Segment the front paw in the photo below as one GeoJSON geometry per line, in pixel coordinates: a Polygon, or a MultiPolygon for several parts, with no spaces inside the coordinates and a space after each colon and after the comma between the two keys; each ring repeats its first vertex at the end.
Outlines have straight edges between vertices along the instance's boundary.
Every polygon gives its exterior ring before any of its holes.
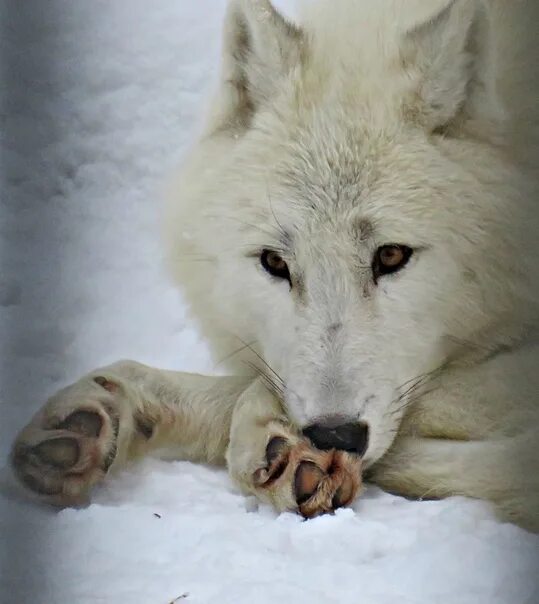
{"type": "Polygon", "coordinates": [[[101,376],[84,379],[59,393],[45,406],[21,432],[14,443],[11,454],[11,463],[15,473],[22,484],[49,503],[62,506],[84,503],[92,487],[103,478],[116,457],[120,415],[117,399],[117,385],[101,376]]]}
{"type": "Polygon", "coordinates": [[[348,505],[357,497],[361,489],[361,461],[358,456],[342,451],[333,450],[323,451],[314,448],[308,440],[296,437],[290,439],[279,435],[271,437],[266,448],[266,456],[265,465],[254,472],[252,479],[256,490],[262,499],[268,500],[280,511],[297,511],[306,518],[314,517],[348,505]]]}

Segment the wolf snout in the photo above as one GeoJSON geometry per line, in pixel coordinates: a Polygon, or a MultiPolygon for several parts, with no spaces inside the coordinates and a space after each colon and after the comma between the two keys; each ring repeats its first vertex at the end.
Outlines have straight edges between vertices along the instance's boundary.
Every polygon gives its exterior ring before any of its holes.
{"type": "Polygon", "coordinates": [[[368,424],[361,422],[356,422],[338,423],[337,425],[329,418],[322,422],[313,424],[303,429],[303,434],[308,437],[313,444],[319,449],[324,450],[335,449],[354,453],[361,456],[365,453],[368,443],[369,431],[368,424]]]}

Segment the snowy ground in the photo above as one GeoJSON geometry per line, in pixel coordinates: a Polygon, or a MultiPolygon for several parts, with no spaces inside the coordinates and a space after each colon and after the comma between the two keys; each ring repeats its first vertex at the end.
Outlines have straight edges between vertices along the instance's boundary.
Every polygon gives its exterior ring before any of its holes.
{"type": "MultiPolygon", "coordinates": [[[[186,147],[216,62],[224,0],[27,0],[2,4],[2,56],[11,59],[3,99],[3,163],[8,169],[0,209],[0,323],[2,335],[0,453],[3,464],[13,435],[47,396],[85,371],[120,358],[134,358],[155,366],[212,372],[206,349],[184,314],[180,297],[162,275],[158,233],[161,182],[186,147]]],[[[538,539],[514,527],[497,523],[486,505],[461,499],[416,504],[370,489],[352,509],[304,523],[291,513],[279,516],[237,494],[223,471],[180,462],[148,461],[103,486],[88,509],[53,512],[22,501],[11,490],[5,469],[0,490],[0,535],[5,546],[0,562],[0,602],[7,604],[80,604],[95,603],[164,604],[171,602],[235,604],[271,603],[452,604],[532,604],[539,601],[536,584],[538,539]]]]}

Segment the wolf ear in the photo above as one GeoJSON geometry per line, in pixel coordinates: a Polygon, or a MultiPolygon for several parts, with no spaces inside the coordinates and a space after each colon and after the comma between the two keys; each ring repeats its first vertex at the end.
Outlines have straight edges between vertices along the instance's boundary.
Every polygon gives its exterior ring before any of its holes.
{"type": "Polygon", "coordinates": [[[419,77],[419,87],[414,105],[419,101],[419,105],[412,108],[414,116],[419,118],[425,127],[433,132],[454,133],[471,120],[494,121],[500,116],[494,89],[494,78],[491,74],[492,64],[490,53],[488,16],[482,0],[452,0],[443,11],[427,22],[415,27],[406,34],[403,55],[406,64],[412,64],[419,77]]]}
{"type": "Polygon", "coordinates": [[[213,125],[215,129],[231,129],[237,132],[248,127],[254,114],[263,104],[272,100],[282,84],[285,76],[299,63],[303,37],[301,31],[282,17],[268,0],[229,0],[223,35],[223,56],[220,88],[216,104],[213,125]]]}

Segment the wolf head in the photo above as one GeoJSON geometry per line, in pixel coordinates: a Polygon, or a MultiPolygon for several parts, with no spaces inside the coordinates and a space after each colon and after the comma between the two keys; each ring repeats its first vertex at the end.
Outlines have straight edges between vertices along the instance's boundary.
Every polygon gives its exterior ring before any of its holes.
{"type": "Polygon", "coordinates": [[[525,181],[505,142],[512,122],[496,86],[495,60],[488,14],[481,1],[431,2],[380,0],[319,2],[306,16],[301,28],[286,21],[267,0],[237,0],[230,2],[225,26],[222,77],[204,135],[193,151],[172,194],[167,219],[170,264],[219,361],[225,357],[236,368],[254,364],[277,386],[289,415],[301,428],[325,422],[364,422],[370,430],[365,462],[375,462],[389,447],[418,386],[448,363],[465,363],[518,339],[532,320],[530,284],[533,239],[526,210],[525,181]]]}

